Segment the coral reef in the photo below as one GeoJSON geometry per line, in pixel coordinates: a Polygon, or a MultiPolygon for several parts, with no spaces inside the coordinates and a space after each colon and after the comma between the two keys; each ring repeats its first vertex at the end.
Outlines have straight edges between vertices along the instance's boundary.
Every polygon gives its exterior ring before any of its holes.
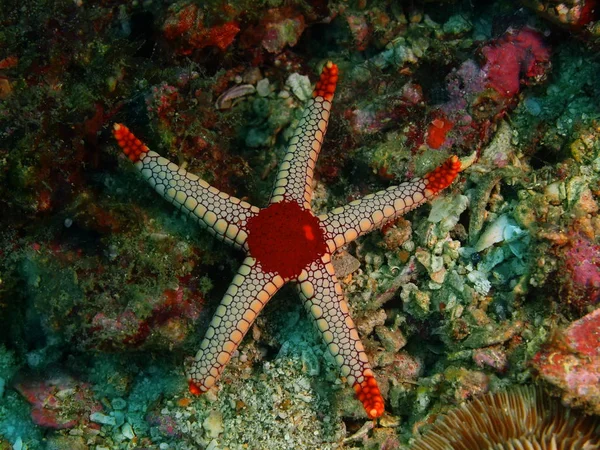
{"type": "Polygon", "coordinates": [[[598,313],[600,305],[600,79],[598,2],[589,0],[451,1],[324,0],[115,2],[22,2],[7,0],[0,10],[0,416],[0,448],[102,450],[137,448],[172,450],[235,448],[407,449],[440,414],[463,410],[515,385],[537,385],[538,404],[553,404],[546,396],[558,396],[571,407],[569,418],[587,412],[598,418],[598,313]],[[219,387],[199,399],[188,395],[182,362],[195,351],[240,261],[238,256],[156,199],[131,171],[109,133],[114,122],[127,123],[149,147],[226,193],[253,204],[267,204],[281,162],[323,65],[328,59],[339,65],[339,79],[327,136],[313,176],[313,210],[318,215],[404,180],[422,176],[456,153],[466,166],[452,187],[433,202],[341,248],[332,262],[383,396],[386,414],[368,421],[352,390],[339,380],[335,363],[314,331],[293,290],[282,289],[265,309],[233,356],[219,387]]]}

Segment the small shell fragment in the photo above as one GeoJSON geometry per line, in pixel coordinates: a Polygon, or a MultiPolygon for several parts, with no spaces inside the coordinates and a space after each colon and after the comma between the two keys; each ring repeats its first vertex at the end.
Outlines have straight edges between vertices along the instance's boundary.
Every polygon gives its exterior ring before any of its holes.
{"type": "Polygon", "coordinates": [[[249,84],[240,84],[242,85],[237,85],[229,89],[219,96],[215,103],[215,107],[220,110],[230,109],[237,100],[245,96],[253,94],[257,91],[254,86],[249,84]]]}

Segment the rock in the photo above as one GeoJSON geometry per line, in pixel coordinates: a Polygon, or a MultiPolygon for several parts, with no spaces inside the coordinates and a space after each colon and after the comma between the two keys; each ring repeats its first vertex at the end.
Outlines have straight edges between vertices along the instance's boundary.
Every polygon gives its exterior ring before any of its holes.
{"type": "Polygon", "coordinates": [[[112,426],[116,425],[116,421],[114,417],[106,415],[100,412],[95,412],[90,415],[90,420],[96,423],[100,423],[100,424],[112,426]]]}
{"type": "Polygon", "coordinates": [[[127,404],[126,400],[125,400],[122,398],[116,398],[112,400],[111,404],[114,410],[122,410],[126,408],[127,404]]]}
{"type": "Polygon", "coordinates": [[[562,333],[556,334],[546,346],[536,354],[532,362],[541,377],[561,390],[563,402],[573,406],[584,406],[587,412],[594,414],[600,414],[600,308],[574,322],[562,333]]]}
{"type": "Polygon", "coordinates": [[[45,378],[39,377],[22,376],[13,386],[32,406],[31,414],[33,422],[39,426],[54,429],[67,429],[82,425],[89,425],[90,412],[95,414],[103,408],[95,399],[90,386],[66,374],[56,373],[45,378]]]}
{"type": "Polygon", "coordinates": [[[407,344],[407,340],[403,333],[400,329],[392,329],[388,327],[383,325],[375,326],[375,331],[386,351],[393,352],[397,352],[407,344]]]}
{"type": "Polygon", "coordinates": [[[121,428],[121,432],[127,439],[131,440],[135,438],[136,436],[132,427],[130,423],[125,423],[121,428]]]}
{"type": "Polygon", "coordinates": [[[288,86],[296,97],[303,102],[307,100],[312,97],[312,88],[311,83],[309,79],[306,75],[301,75],[297,73],[292,73],[286,81],[286,86],[288,86]]]}
{"type": "Polygon", "coordinates": [[[488,366],[501,373],[506,371],[508,367],[508,361],[506,353],[502,345],[493,346],[484,348],[476,349],[473,354],[473,361],[480,367],[488,366]]]}
{"type": "Polygon", "coordinates": [[[211,411],[207,418],[203,421],[203,426],[206,431],[211,438],[216,438],[224,431],[223,424],[223,417],[219,411],[211,411]]]}
{"type": "Polygon", "coordinates": [[[267,52],[275,54],[280,52],[287,46],[294,47],[305,29],[305,23],[304,16],[293,8],[287,7],[269,9],[262,19],[262,24],[264,27],[264,34],[261,42],[262,46],[267,52]]]}

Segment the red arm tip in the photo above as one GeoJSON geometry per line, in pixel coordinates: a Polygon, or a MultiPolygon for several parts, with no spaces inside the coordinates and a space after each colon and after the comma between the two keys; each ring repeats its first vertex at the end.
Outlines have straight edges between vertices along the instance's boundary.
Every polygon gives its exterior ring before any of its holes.
{"type": "Polygon", "coordinates": [[[321,73],[320,78],[316,85],[313,93],[313,97],[317,97],[321,96],[328,101],[332,101],[338,78],[338,69],[337,65],[330,61],[328,61],[323,68],[321,73]]]}
{"type": "Polygon", "coordinates": [[[136,162],[143,158],[143,156],[150,150],[140,140],[136,138],[134,134],[123,124],[115,123],[113,127],[113,135],[117,141],[118,145],[122,148],[123,152],[127,155],[132,162],[136,162]]]}
{"type": "Polygon", "coordinates": [[[356,383],[353,385],[358,400],[362,403],[367,415],[371,419],[381,417],[384,411],[384,402],[375,379],[372,375],[366,375],[365,380],[361,383],[356,383]]]}
{"type": "Polygon", "coordinates": [[[450,185],[454,180],[461,169],[461,165],[460,161],[456,155],[453,155],[440,166],[425,176],[424,179],[427,180],[427,189],[433,192],[434,195],[438,193],[450,185]]]}
{"type": "Polygon", "coordinates": [[[200,388],[191,380],[189,380],[188,384],[188,388],[190,393],[197,396],[198,395],[202,394],[202,392],[200,388]]]}

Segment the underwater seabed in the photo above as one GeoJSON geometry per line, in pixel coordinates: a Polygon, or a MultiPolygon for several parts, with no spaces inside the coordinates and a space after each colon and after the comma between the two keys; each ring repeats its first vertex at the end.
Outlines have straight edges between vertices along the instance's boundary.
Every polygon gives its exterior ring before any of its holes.
{"type": "Polygon", "coordinates": [[[591,0],[454,2],[444,1],[410,2],[354,0],[230,1],[28,1],[6,0],[0,16],[0,450],[225,449],[423,449],[468,450],[503,444],[505,449],[534,444],[547,448],[600,449],[600,56],[600,4],[591,0]],[[326,61],[337,63],[339,76],[326,139],[314,172],[312,207],[316,215],[432,170],[456,154],[465,167],[453,184],[431,202],[338,249],[332,262],[385,402],[384,416],[370,421],[305,312],[295,289],[284,287],[263,310],[226,367],[217,386],[201,396],[190,395],[183,362],[196,352],[222,297],[242,260],[242,253],[224,245],[158,197],[131,166],[110,134],[114,123],[124,123],[152,149],[221,190],[254,205],[266,206],[288,144],[326,61]]]}

